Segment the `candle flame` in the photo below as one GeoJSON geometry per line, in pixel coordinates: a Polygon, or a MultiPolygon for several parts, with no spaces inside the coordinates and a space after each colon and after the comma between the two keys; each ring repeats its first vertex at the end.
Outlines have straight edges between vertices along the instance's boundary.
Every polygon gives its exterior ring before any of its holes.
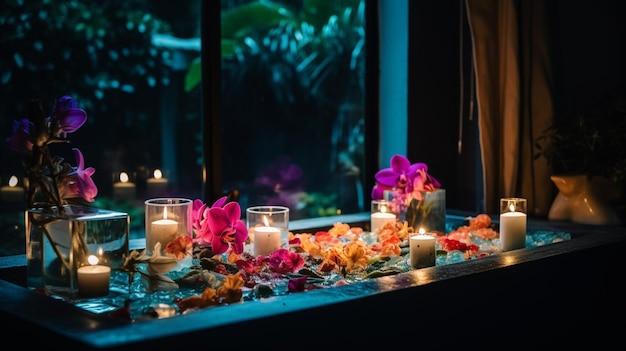
{"type": "Polygon", "coordinates": [[[510,211],[511,212],[515,212],[515,207],[513,203],[510,203],[509,207],[510,211]]]}
{"type": "Polygon", "coordinates": [[[90,255],[88,258],[88,260],[89,264],[93,266],[97,265],[99,261],[97,257],[94,255],[90,255]]]}
{"type": "Polygon", "coordinates": [[[424,228],[420,228],[418,232],[420,233],[418,234],[425,234],[425,229],[424,228]]]}
{"type": "Polygon", "coordinates": [[[387,212],[387,207],[386,205],[382,205],[380,208],[380,212],[385,213],[387,212]]]}
{"type": "Polygon", "coordinates": [[[263,221],[266,227],[269,226],[269,221],[267,217],[268,216],[263,216],[263,221]]]}
{"type": "Polygon", "coordinates": [[[14,175],[12,175],[9,180],[8,184],[10,187],[14,187],[17,186],[18,182],[18,178],[14,175]]]}
{"type": "Polygon", "coordinates": [[[164,207],[163,212],[163,219],[167,219],[167,207],[164,207]]]}
{"type": "Polygon", "coordinates": [[[155,169],[153,173],[154,178],[157,179],[161,179],[163,175],[161,170],[159,169],[155,169]]]}
{"type": "Polygon", "coordinates": [[[125,183],[129,181],[129,177],[127,173],[125,172],[121,172],[120,175],[120,181],[123,183],[125,183]]]}

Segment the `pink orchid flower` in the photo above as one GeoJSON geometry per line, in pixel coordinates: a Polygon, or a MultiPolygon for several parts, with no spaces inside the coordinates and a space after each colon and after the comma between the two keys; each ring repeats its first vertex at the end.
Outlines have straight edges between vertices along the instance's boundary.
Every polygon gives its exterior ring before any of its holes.
{"type": "Polygon", "coordinates": [[[300,270],[305,264],[304,260],[301,255],[295,252],[290,252],[288,249],[282,248],[277,250],[270,254],[267,263],[269,268],[273,271],[280,274],[294,273],[300,270]]]}
{"type": "Polygon", "coordinates": [[[248,232],[245,224],[240,218],[241,212],[240,205],[236,202],[230,202],[221,207],[218,206],[212,207],[208,210],[208,221],[210,230],[212,234],[211,246],[214,254],[221,254],[225,252],[230,248],[237,254],[243,254],[244,244],[248,237],[248,232]]]}
{"type": "Polygon", "coordinates": [[[209,209],[212,207],[222,207],[228,198],[224,196],[213,203],[210,207],[200,199],[196,199],[192,204],[192,224],[195,234],[194,242],[206,246],[211,244],[213,235],[209,226],[208,217],[209,209]]]}
{"type": "Polygon", "coordinates": [[[61,193],[62,198],[82,197],[84,199],[89,202],[93,202],[97,196],[98,190],[91,176],[95,173],[95,169],[92,167],[84,168],[84,159],[81,151],[76,148],[72,148],[77,161],[77,166],[68,175],[61,193]]]}

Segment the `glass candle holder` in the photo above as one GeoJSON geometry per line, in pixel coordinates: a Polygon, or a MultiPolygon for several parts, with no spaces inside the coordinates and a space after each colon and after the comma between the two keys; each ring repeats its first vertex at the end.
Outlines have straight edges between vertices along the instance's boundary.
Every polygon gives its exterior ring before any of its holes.
{"type": "Polygon", "coordinates": [[[518,249],[527,247],[526,246],[527,204],[527,200],[523,198],[500,198],[500,222],[499,233],[502,246],[502,251],[506,251],[518,249]]]}
{"type": "Polygon", "coordinates": [[[390,202],[386,200],[372,200],[371,205],[370,230],[371,232],[375,233],[387,223],[390,222],[394,223],[397,219],[397,214],[393,213],[391,209],[390,202]]]}
{"type": "Polygon", "coordinates": [[[156,244],[160,242],[161,254],[163,254],[166,247],[169,242],[180,236],[188,236],[192,237],[193,230],[192,225],[192,200],[183,198],[157,198],[145,200],[145,220],[146,242],[146,254],[152,255],[156,244]]]}
{"type": "Polygon", "coordinates": [[[266,256],[281,248],[288,248],[289,234],[288,224],[289,222],[289,208],[282,206],[256,206],[247,208],[246,213],[246,221],[255,256],[266,256]]]}

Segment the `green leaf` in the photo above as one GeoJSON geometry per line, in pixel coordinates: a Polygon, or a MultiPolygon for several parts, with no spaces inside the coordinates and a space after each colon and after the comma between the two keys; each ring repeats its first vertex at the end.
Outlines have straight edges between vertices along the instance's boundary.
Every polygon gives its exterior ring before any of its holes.
{"type": "Polygon", "coordinates": [[[185,92],[189,92],[193,90],[201,81],[201,58],[197,56],[197,58],[193,60],[190,64],[189,68],[185,76],[185,92]]]}

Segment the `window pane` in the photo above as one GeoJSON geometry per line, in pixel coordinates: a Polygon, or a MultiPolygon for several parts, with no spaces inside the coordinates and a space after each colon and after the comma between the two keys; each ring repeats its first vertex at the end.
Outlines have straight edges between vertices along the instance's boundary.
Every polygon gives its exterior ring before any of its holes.
{"type": "MultiPolygon", "coordinates": [[[[131,216],[131,236],[140,237],[144,236],[143,201],[148,198],[162,196],[201,198],[203,164],[200,97],[199,91],[185,91],[185,78],[191,62],[200,55],[200,0],[180,2],[138,0],[97,2],[81,0],[40,2],[22,1],[6,1],[0,13],[0,72],[1,86],[0,123],[3,137],[10,137],[13,121],[25,117],[25,102],[29,99],[41,99],[46,113],[50,112],[56,99],[65,94],[70,94],[87,113],[89,119],[80,129],[67,136],[72,144],[56,144],[51,147],[52,153],[62,156],[69,164],[76,165],[70,148],[77,147],[83,152],[86,167],[93,167],[96,171],[92,177],[98,188],[95,206],[128,212],[131,216]],[[135,184],[135,193],[128,198],[115,194],[114,187],[121,172],[126,172],[135,184]],[[151,187],[148,180],[156,169],[160,169],[169,182],[166,189],[151,187]]],[[[24,253],[23,202],[14,202],[1,197],[0,230],[3,235],[0,245],[0,255],[24,253]]],[[[5,187],[11,175],[17,175],[23,181],[24,175],[18,155],[11,153],[5,145],[1,150],[3,166],[0,175],[1,184],[5,187]]]]}
{"type": "Polygon", "coordinates": [[[224,193],[237,190],[242,208],[254,205],[283,205],[290,208],[290,219],[296,219],[366,211],[365,201],[369,198],[371,183],[365,179],[365,34],[365,2],[356,0],[330,1],[225,1],[221,2],[222,93],[222,176],[224,193]]]}

